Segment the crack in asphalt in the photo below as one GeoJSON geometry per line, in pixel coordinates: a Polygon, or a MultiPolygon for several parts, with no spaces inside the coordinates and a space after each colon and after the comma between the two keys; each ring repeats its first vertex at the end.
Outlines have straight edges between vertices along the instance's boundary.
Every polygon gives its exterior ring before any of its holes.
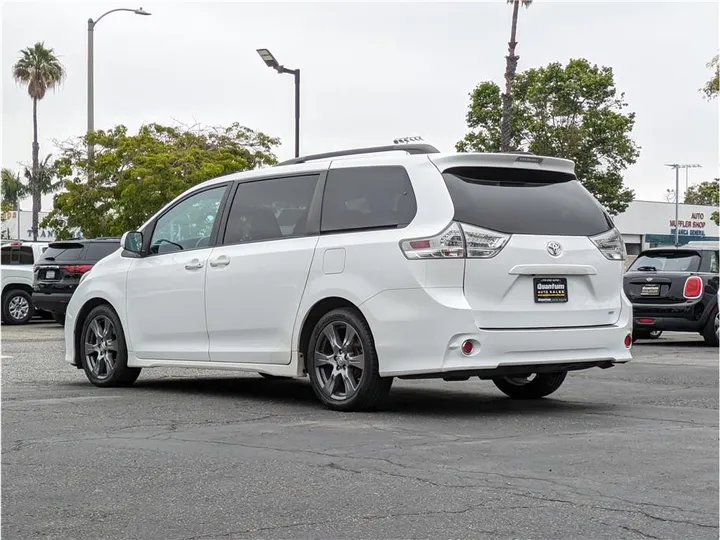
{"type": "Polygon", "coordinates": [[[608,523],[601,521],[596,521],[599,523],[608,527],[616,527],[646,538],[653,540],[662,540],[662,538],[655,536],[635,528],[615,523],[614,524],[608,523]]]}
{"type": "MultiPolygon", "coordinates": [[[[343,517],[319,521],[297,522],[266,527],[257,527],[218,534],[210,534],[186,537],[181,540],[200,540],[206,538],[223,538],[235,536],[242,536],[261,532],[274,531],[302,527],[310,527],[332,523],[358,521],[358,520],[369,521],[374,521],[410,517],[422,517],[440,515],[455,515],[464,514],[487,506],[484,504],[472,505],[462,509],[418,512],[396,513],[377,515],[369,515],[347,518],[343,517]]],[[[495,530],[477,530],[473,532],[492,535],[496,535],[499,531],[495,530]]]]}

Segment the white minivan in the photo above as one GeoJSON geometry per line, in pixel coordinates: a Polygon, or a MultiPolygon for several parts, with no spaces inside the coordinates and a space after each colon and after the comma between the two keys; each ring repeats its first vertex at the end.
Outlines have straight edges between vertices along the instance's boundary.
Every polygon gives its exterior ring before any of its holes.
{"type": "Polygon", "coordinates": [[[309,377],[314,393],[327,406],[341,411],[375,408],[389,392],[393,378],[489,379],[509,397],[530,399],[547,396],[559,388],[569,371],[595,367],[606,368],[631,360],[632,308],[622,289],[625,245],[607,213],[576,178],[572,161],[528,154],[443,154],[427,144],[407,144],[306,156],[273,167],[228,175],[197,185],[168,204],[138,230],[124,235],[121,249],[99,262],[81,281],[66,311],[66,361],[81,369],[95,386],[129,385],[135,381],[143,367],[177,367],[239,370],[271,377],[309,377]]]}

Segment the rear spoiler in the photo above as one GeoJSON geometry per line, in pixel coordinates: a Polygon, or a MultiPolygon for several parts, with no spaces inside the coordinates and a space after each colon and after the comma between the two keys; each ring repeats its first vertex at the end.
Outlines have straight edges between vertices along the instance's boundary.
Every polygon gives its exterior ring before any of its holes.
{"type": "Polygon", "coordinates": [[[65,249],[82,248],[85,246],[82,243],[73,241],[56,241],[58,242],[53,242],[48,245],[49,248],[58,249],[65,249]]]}
{"type": "Polygon", "coordinates": [[[475,167],[508,168],[554,172],[575,175],[575,163],[570,160],[559,158],[542,156],[526,153],[514,152],[512,153],[469,153],[447,154],[429,154],[428,158],[442,173],[453,168],[475,167]]]}

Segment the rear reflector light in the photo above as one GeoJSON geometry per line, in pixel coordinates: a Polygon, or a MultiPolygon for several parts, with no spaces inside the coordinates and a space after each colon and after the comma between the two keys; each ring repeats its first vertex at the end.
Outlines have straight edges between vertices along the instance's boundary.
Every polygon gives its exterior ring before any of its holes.
{"type": "Polygon", "coordinates": [[[632,344],[632,338],[631,334],[629,334],[625,336],[624,340],[624,344],[626,348],[630,348],[632,344]]]}
{"type": "Polygon", "coordinates": [[[510,235],[488,230],[473,226],[453,222],[438,235],[428,238],[405,240],[399,244],[406,258],[411,259],[479,258],[491,258],[498,254],[508,242],[510,235]]]}
{"type": "Polygon", "coordinates": [[[66,265],[60,267],[70,274],[83,274],[87,272],[91,269],[93,265],[66,265]]]}
{"type": "Polygon", "coordinates": [[[625,245],[620,232],[615,227],[609,231],[589,238],[607,259],[612,260],[626,260],[626,252],[625,245]]]}
{"type": "Polygon", "coordinates": [[[468,340],[467,340],[462,343],[462,350],[463,354],[468,355],[472,354],[474,347],[472,341],[468,340]]]}
{"type": "Polygon", "coordinates": [[[684,290],[684,297],[687,299],[696,299],[701,297],[703,293],[703,282],[701,278],[697,276],[691,276],[686,279],[684,290]]]}
{"type": "Polygon", "coordinates": [[[650,318],[638,318],[637,321],[640,324],[654,324],[654,319],[650,318]]]}

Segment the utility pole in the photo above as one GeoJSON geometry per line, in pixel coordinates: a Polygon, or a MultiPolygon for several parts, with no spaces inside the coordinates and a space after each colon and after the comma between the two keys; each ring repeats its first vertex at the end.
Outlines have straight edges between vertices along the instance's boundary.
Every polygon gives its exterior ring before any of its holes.
{"type": "MultiPolygon", "coordinates": [[[[665,165],[675,170],[675,226],[674,243],[677,248],[680,244],[679,239],[679,170],[682,168],[686,169],[686,176],[688,168],[698,168],[702,166],[695,164],[682,164],[674,163],[665,165]]],[[[687,190],[687,175],[686,177],[686,192],[687,190]]]]}

